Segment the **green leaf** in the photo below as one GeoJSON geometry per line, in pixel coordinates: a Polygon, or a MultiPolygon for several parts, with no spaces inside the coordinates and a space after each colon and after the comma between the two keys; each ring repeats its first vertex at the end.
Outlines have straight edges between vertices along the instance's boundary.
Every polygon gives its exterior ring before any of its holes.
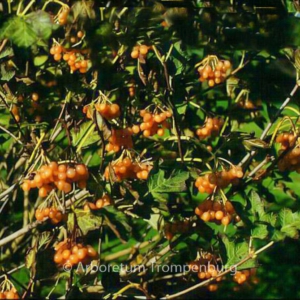
{"type": "Polygon", "coordinates": [[[90,122],[83,123],[80,127],[78,132],[73,129],[71,130],[72,142],[72,143],[74,147],[78,147],[78,149],[80,149],[87,146],[99,141],[100,137],[99,136],[95,130],[95,125],[92,121],[88,121],[90,122]]]}
{"type": "Polygon", "coordinates": [[[36,260],[36,248],[34,247],[35,248],[31,248],[27,254],[25,260],[25,264],[26,268],[30,269],[32,267],[36,260]]]}
{"type": "Polygon", "coordinates": [[[11,40],[14,44],[20,47],[24,47],[27,48],[33,45],[38,39],[38,38],[31,25],[27,23],[25,19],[20,17],[14,17],[6,22],[2,27],[1,30],[0,38],[7,38],[11,40]]]}
{"type": "Polygon", "coordinates": [[[277,219],[277,215],[272,213],[268,213],[264,215],[260,218],[260,221],[268,223],[272,226],[275,227],[277,219]]]}
{"type": "Polygon", "coordinates": [[[108,140],[108,139],[111,135],[111,131],[108,127],[104,119],[101,115],[100,113],[96,112],[96,119],[97,125],[100,131],[102,132],[104,140],[108,140]]]}
{"type": "Polygon", "coordinates": [[[38,38],[43,39],[49,39],[51,35],[54,28],[59,26],[53,23],[49,14],[44,11],[40,10],[39,10],[26,15],[26,22],[30,25],[32,29],[35,33],[38,38]]]}
{"type": "Polygon", "coordinates": [[[248,140],[244,140],[243,143],[246,148],[246,149],[251,150],[254,148],[265,148],[263,149],[269,148],[269,145],[265,142],[259,139],[250,139],[248,140]]]}
{"type": "Polygon", "coordinates": [[[185,114],[186,112],[187,106],[186,102],[185,104],[181,105],[183,104],[177,105],[176,104],[176,109],[179,115],[180,114],[185,114]]]}
{"type": "Polygon", "coordinates": [[[260,224],[253,229],[251,234],[253,238],[261,239],[265,239],[268,235],[268,232],[267,225],[260,224]]]}
{"type": "Polygon", "coordinates": [[[280,211],[279,215],[279,219],[281,227],[281,232],[287,235],[288,237],[293,238],[298,238],[299,236],[298,230],[300,230],[300,216],[299,212],[297,212],[293,213],[290,209],[285,208],[280,211]]]}
{"type": "Polygon", "coordinates": [[[187,180],[189,176],[189,172],[181,172],[183,171],[174,172],[169,178],[165,178],[165,173],[163,170],[159,170],[158,173],[155,174],[150,177],[148,184],[149,191],[152,195],[155,198],[160,199],[162,194],[165,193],[173,193],[171,192],[177,193],[182,192],[186,190],[186,185],[185,181],[187,180]]]}
{"type": "Polygon", "coordinates": [[[1,66],[1,76],[2,74],[1,79],[3,81],[7,81],[11,80],[14,76],[15,75],[15,71],[13,70],[6,70],[5,66],[4,65],[3,63],[1,66]]]}
{"type": "Polygon", "coordinates": [[[156,230],[160,230],[158,229],[163,228],[162,223],[163,220],[161,214],[159,213],[153,213],[155,214],[151,214],[150,219],[143,219],[151,225],[151,227],[155,229],[156,230]]]}
{"type": "Polygon", "coordinates": [[[117,210],[114,206],[110,205],[111,206],[106,206],[103,208],[103,212],[104,210],[109,219],[113,224],[118,223],[122,224],[122,225],[128,233],[132,231],[132,227],[128,224],[128,219],[126,215],[121,211],[117,210]]]}
{"type": "Polygon", "coordinates": [[[274,230],[273,234],[271,238],[271,240],[276,241],[283,241],[285,239],[286,235],[279,230],[274,230]]]}
{"type": "Polygon", "coordinates": [[[39,237],[39,239],[38,248],[40,249],[49,242],[50,242],[51,238],[51,233],[48,231],[44,232],[42,232],[39,237]]]}
{"type": "MultiPolygon", "coordinates": [[[[244,242],[238,243],[235,241],[230,241],[225,235],[222,239],[226,249],[227,258],[225,266],[226,269],[238,263],[249,255],[249,247],[248,243],[244,242]]],[[[243,269],[255,267],[256,263],[254,259],[250,259],[238,268],[239,269],[243,269]]]]}
{"type": "Polygon", "coordinates": [[[256,216],[261,217],[264,215],[265,215],[264,205],[263,202],[257,193],[253,190],[252,189],[250,196],[251,210],[252,214],[256,216]]]}
{"type": "MultiPolygon", "coordinates": [[[[85,235],[90,231],[94,230],[98,228],[102,225],[103,221],[103,219],[101,216],[97,216],[93,214],[89,211],[80,210],[76,210],[76,215],[77,223],[79,227],[83,234],[84,235],[85,235]]],[[[68,216],[68,228],[71,232],[74,228],[74,213],[70,213],[68,216]]]]}
{"type": "Polygon", "coordinates": [[[1,51],[0,55],[0,59],[4,58],[8,56],[12,56],[14,54],[13,51],[12,47],[6,47],[5,49],[1,51]]]}
{"type": "Polygon", "coordinates": [[[79,18],[84,19],[88,18],[93,19],[96,17],[95,10],[93,9],[94,1],[88,0],[86,1],[77,1],[72,7],[73,14],[75,19],[79,18]]]}
{"type": "Polygon", "coordinates": [[[46,55],[42,55],[34,57],[34,61],[33,61],[35,66],[40,66],[44,64],[48,59],[48,56],[46,55]]]}

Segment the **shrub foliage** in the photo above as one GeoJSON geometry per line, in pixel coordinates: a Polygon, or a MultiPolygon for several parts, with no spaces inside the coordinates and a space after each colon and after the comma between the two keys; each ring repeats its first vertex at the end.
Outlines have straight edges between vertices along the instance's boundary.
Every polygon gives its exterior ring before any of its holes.
{"type": "Polygon", "coordinates": [[[124,1],[57,1],[8,1],[0,4],[0,144],[1,279],[1,298],[32,297],[102,298],[111,299],[130,297],[173,299],[179,297],[213,296],[212,291],[229,298],[233,290],[240,293],[258,284],[261,252],[266,263],[269,248],[299,237],[300,224],[298,183],[300,170],[299,117],[299,40],[298,1],[211,1],[124,1]]]}

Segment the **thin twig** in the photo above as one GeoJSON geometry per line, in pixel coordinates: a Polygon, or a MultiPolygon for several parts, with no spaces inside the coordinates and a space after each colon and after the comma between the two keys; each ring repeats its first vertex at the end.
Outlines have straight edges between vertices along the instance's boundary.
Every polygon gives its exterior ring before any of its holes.
{"type": "MultiPolygon", "coordinates": [[[[260,139],[263,140],[265,140],[270,129],[274,123],[280,115],[283,110],[289,103],[296,93],[299,87],[300,86],[296,83],[290,94],[285,100],[282,104],[281,106],[270,122],[268,124],[261,135],[260,139]]],[[[251,152],[247,153],[247,155],[243,158],[239,164],[239,165],[243,165],[247,162],[253,157],[254,157],[257,151],[258,150],[252,150],[251,152]]]]}
{"type": "MultiPolygon", "coordinates": [[[[29,224],[21,229],[6,237],[0,240],[0,247],[1,247],[6,244],[29,232],[33,229],[37,227],[38,225],[42,223],[43,222],[36,221],[34,222],[29,224]]],[[[76,200],[85,196],[89,194],[88,193],[87,191],[81,191],[66,202],[66,207],[70,206],[72,202],[76,201],[76,200]]]]}
{"type": "Polygon", "coordinates": [[[166,299],[173,299],[188,293],[197,289],[217,279],[218,278],[223,276],[231,272],[232,272],[233,269],[238,269],[236,268],[242,265],[249,260],[254,258],[260,253],[272,246],[275,243],[272,241],[260,249],[255,252],[249,253],[249,255],[233,266],[232,266],[217,276],[213,278],[211,278],[193,286],[180,292],[161,298],[160,297],[161,300],[166,299]]]}

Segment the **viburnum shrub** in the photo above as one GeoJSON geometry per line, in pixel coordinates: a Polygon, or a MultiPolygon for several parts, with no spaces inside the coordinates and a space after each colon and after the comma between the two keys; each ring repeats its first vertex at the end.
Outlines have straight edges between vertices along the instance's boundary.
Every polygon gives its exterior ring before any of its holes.
{"type": "Polygon", "coordinates": [[[300,70],[299,29],[299,1],[201,1],[197,0],[165,1],[135,0],[111,1],[69,0],[13,1],[7,0],[0,3],[0,298],[116,299],[289,298],[300,297],[296,272],[300,271],[298,262],[300,219],[300,198],[299,79],[300,70]]]}

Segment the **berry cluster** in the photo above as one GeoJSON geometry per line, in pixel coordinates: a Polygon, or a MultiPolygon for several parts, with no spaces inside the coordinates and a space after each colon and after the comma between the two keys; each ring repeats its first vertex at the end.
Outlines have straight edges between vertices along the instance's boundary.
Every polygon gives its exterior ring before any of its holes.
{"type": "Polygon", "coordinates": [[[203,176],[198,177],[195,183],[195,185],[198,189],[200,193],[206,193],[211,194],[216,188],[220,188],[222,189],[226,188],[229,184],[235,184],[237,183],[239,179],[243,177],[243,172],[241,167],[239,166],[232,166],[228,171],[226,170],[214,173],[206,174],[203,176]]]}
{"type": "Polygon", "coordinates": [[[166,129],[170,127],[170,125],[168,121],[172,116],[172,112],[168,110],[165,110],[160,113],[156,113],[152,114],[152,113],[145,110],[141,110],[140,112],[140,116],[143,117],[143,123],[140,124],[140,130],[143,131],[143,135],[146,137],[152,136],[156,134],[160,136],[164,135],[166,129]]]}
{"type": "Polygon", "coordinates": [[[77,182],[79,188],[86,188],[86,181],[89,175],[87,167],[83,164],[77,164],[73,165],[61,164],[59,166],[57,162],[50,162],[48,165],[44,165],[38,170],[34,173],[30,174],[29,179],[25,180],[22,186],[23,191],[28,191],[32,188],[39,188],[39,197],[46,197],[50,191],[56,188],[61,191],[68,193],[72,190],[72,183],[77,182]]]}
{"type": "Polygon", "coordinates": [[[60,223],[63,219],[64,216],[60,210],[59,211],[56,207],[52,207],[48,208],[49,207],[42,209],[37,209],[35,213],[35,216],[38,221],[43,221],[45,217],[50,219],[52,224],[56,224],[60,223]]]}
{"type": "Polygon", "coordinates": [[[12,113],[16,121],[18,122],[20,121],[20,117],[19,110],[18,106],[14,105],[13,105],[11,109],[11,113],[12,113]]]}
{"type": "Polygon", "coordinates": [[[55,249],[56,252],[54,256],[54,262],[58,264],[60,266],[66,265],[68,266],[72,266],[76,265],[81,262],[84,265],[89,264],[90,262],[98,257],[98,253],[95,251],[93,247],[89,245],[85,246],[83,244],[79,244],[71,243],[67,241],[63,241],[56,246],[55,249]]]}
{"type": "Polygon", "coordinates": [[[140,56],[144,58],[145,58],[148,52],[151,47],[144,45],[138,45],[134,47],[133,48],[133,49],[131,53],[131,57],[134,59],[136,59],[140,57],[140,56]]]}
{"type": "Polygon", "coordinates": [[[200,139],[204,139],[211,136],[215,136],[218,135],[224,123],[224,120],[220,118],[207,118],[207,119],[203,127],[198,129],[197,129],[196,133],[197,135],[200,139]]]}
{"type": "Polygon", "coordinates": [[[224,81],[225,81],[226,77],[227,76],[229,71],[230,71],[231,65],[230,61],[226,60],[221,61],[215,56],[209,56],[200,63],[200,68],[199,66],[198,70],[200,77],[199,81],[203,82],[207,81],[209,86],[212,87],[216,84],[218,84],[224,81]]]}
{"type": "Polygon", "coordinates": [[[80,73],[86,73],[88,68],[89,62],[88,60],[84,59],[83,55],[79,53],[76,53],[75,50],[66,51],[61,45],[57,44],[58,45],[53,45],[50,50],[50,54],[52,54],[55,61],[59,61],[62,59],[67,62],[67,63],[70,67],[70,71],[74,72],[78,69],[80,73]]]}
{"type": "Polygon", "coordinates": [[[59,14],[58,17],[58,21],[60,25],[65,25],[67,22],[67,20],[69,13],[70,10],[67,8],[63,8],[59,14]]]}
{"type": "Polygon", "coordinates": [[[233,278],[233,280],[239,284],[242,284],[250,277],[251,273],[249,270],[244,270],[242,271],[237,271],[233,278]]]}
{"type": "Polygon", "coordinates": [[[251,109],[255,109],[256,107],[254,103],[250,100],[241,100],[243,101],[239,101],[238,104],[239,107],[242,108],[250,110],[251,109]]]}
{"type": "Polygon", "coordinates": [[[84,206],[84,210],[87,211],[94,210],[98,210],[102,208],[111,204],[111,200],[109,196],[108,195],[104,195],[104,196],[96,201],[96,203],[91,202],[87,202],[84,206]]]}
{"type": "Polygon", "coordinates": [[[175,234],[181,234],[186,233],[189,231],[190,227],[190,222],[187,220],[183,220],[185,221],[181,221],[172,223],[166,223],[164,229],[166,239],[171,240],[175,234]]]}
{"type": "Polygon", "coordinates": [[[282,132],[284,133],[280,133],[276,138],[276,142],[281,144],[281,150],[285,150],[294,147],[295,144],[297,139],[297,136],[292,133],[286,132],[282,132]]]}
{"type": "Polygon", "coordinates": [[[101,116],[108,120],[111,120],[120,116],[120,108],[118,104],[112,103],[114,104],[104,103],[97,103],[95,106],[96,110],[101,114],[101,116]]]}
{"type": "Polygon", "coordinates": [[[5,290],[7,291],[0,292],[0,299],[19,299],[19,296],[15,288],[11,288],[10,290],[5,290]]]}
{"type": "Polygon", "coordinates": [[[297,170],[297,173],[300,173],[300,147],[297,146],[288,152],[284,157],[280,159],[278,163],[278,167],[280,171],[287,171],[285,170],[293,171],[297,170]]]}
{"type": "Polygon", "coordinates": [[[120,151],[122,149],[133,148],[133,144],[132,139],[131,137],[133,132],[131,128],[127,128],[129,129],[112,129],[112,134],[110,138],[109,137],[109,142],[106,146],[106,151],[111,152],[111,151],[116,152],[120,151]]]}
{"type": "Polygon", "coordinates": [[[76,35],[77,36],[71,36],[70,39],[70,43],[74,44],[78,42],[84,35],[84,32],[82,31],[78,31],[76,35]]]}
{"type": "Polygon", "coordinates": [[[219,272],[217,267],[213,262],[215,259],[213,255],[209,253],[207,253],[200,258],[196,260],[189,263],[189,271],[198,273],[198,278],[202,280],[217,277],[219,272]]]}
{"type": "MultiPolygon", "coordinates": [[[[225,206],[224,204],[217,201],[206,200],[200,204],[195,210],[196,215],[197,215],[205,222],[213,221],[219,223],[220,223],[225,226],[226,226],[231,222],[232,218],[236,213],[234,208],[230,201],[226,201],[225,206]]],[[[240,218],[236,218],[237,222],[240,218]]]]}
{"type": "MultiPolygon", "coordinates": [[[[137,179],[146,180],[152,167],[148,164],[142,163],[136,161],[132,161],[131,158],[127,157],[123,159],[118,159],[118,160],[111,163],[111,166],[114,172],[117,179],[117,181],[121,181],[125,179],[137,179]]],[[[105,170],[105,177],[107,181],[110,177],[110,166],[107,166],[105,170]]]]}

